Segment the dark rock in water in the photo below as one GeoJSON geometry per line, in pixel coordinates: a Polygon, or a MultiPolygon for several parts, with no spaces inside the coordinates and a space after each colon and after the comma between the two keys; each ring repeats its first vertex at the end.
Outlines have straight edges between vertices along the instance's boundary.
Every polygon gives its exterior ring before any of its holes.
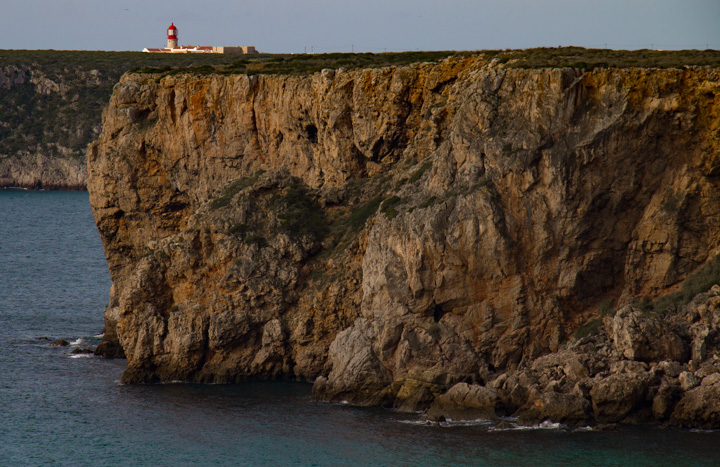
{"type": "Polygon", "coordinates": [[[592,403],[580,394],[564,394],[553,392],[545,392],[541,397],[519,411],[519,422],[524,425],[533,425],[548,420],[574,426],[586,425],[592,422],[592,403]]]}
{"type": "Polygon", "coordinates": [[[46,341],[50,341],[51,339],[49,337],[45,336],[41,337],[37,337],[36,340],[46,341]]]}
{"type": "Polygon", "coordinates": [[[515,428],[515,425],[505,420],[501,420],[493,429],[498,430],[504,430],[511,429],[515,428]]]}
{"type": "Polygon", "coordinates": [[[679,426],[706,428],[710,429],[720,426],[720,374],[716,374],[704,378],[700,386],[694,388],[686,392],[676,406],[671,417],[671,423],[679,426]]]}
{"type": "Polygon", "coordinates": [[[126,358],[122,346],[118,342],[106,341],[102,341],[95,350],[93,354],[100,356],[104,358],[115,359],[122,359],[126,358]]]}
{"type": "Polygon", "coordinates": [[[61,339],[57,339],[50,344],[52,346],[57,346],[62,347],[70,345],[68,344],[70,343],[65,340],[61,339]]]}
{"type": "Polygon", "coordinates": [[[95,352],[91,349],[85,348],[76,348],[70,353],[73,354],[92,354],[95,352]]]}

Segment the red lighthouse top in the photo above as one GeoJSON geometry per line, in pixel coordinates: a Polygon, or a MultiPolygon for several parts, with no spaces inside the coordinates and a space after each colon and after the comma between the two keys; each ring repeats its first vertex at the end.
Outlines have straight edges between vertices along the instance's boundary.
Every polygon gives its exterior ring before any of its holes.
{"type": "Polygon", "coordinates": [[[171,25],[168,29],[167,31],[168,35],[168,39],[177,39],[178,37],[178,31],[176,27],[175,28],[174,23],[171,23],[171,25]]]}

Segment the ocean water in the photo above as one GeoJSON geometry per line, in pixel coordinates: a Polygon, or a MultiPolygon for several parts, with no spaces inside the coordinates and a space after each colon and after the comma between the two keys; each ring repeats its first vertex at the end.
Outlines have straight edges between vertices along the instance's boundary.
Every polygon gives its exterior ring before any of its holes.
{"type": "Polygon", "coordinates": [[[0,189],[0,465],[101,465],[487,465],[623,465],[720,465],[720,432],[625,427],[611,431],[573,430],[553,424],[527,429],[494,430],[489,422],[450,423],[427,427],[416,414],[312,402],[309,383],[273,382],[206,386],[185,384],[126,386],[119,383],[125,362],[70,353],[75,348],[96,345],[103,323],[103,308],[107,301],[110,281],[99,238],[91,217],[87,192],[36,192],[0,189]],[[54,347],[45,338],[64,338],[73,344],[68,347],[54,347]]]}

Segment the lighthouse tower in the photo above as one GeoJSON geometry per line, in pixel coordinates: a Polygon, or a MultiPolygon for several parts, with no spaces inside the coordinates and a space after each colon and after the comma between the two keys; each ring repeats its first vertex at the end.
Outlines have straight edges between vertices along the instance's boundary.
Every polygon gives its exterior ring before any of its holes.
{"type": "Polygon", "coordinates": [[[167,39],[167,49],[173,49],[178,47],[178,31],[173,22],[171,25],[167,31],[168,36],[167,39]]]}

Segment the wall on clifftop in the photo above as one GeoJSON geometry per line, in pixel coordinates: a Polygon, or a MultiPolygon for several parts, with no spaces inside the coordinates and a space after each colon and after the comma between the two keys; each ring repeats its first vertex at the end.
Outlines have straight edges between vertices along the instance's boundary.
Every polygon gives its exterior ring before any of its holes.
{"type": "Polygon", "coordinates": [[[718,252],[720,241],[720,72],[715,68],[658,69],[512,69],[480,57],[369,70],[328,70],[308,76],[219,76],[126,74],[115,88],[99,139],[88,151],[88,182],[93,212],[104,243],[114,285],[106,315],[106,348],[119,343],[128,359],[125,382],[180,380],[214,382],[283,377],[316,380],[317,398],[414,409],[424,407],[456,382],[486,382],[494,375],[557,349],[606,302],[616,305],[667,292],[718,252]]]}

